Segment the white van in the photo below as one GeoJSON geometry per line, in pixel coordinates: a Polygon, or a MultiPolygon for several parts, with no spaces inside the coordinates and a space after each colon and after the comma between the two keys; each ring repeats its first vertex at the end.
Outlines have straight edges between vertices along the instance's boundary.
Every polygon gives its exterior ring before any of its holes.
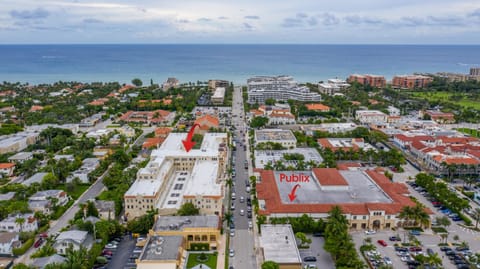
{"type": "Polygon", "coordinates": [[[234,200],[236,199],[236,193],[234,192],[232,192],[231,199],[234,200]]]}
{"type": "Polygon", "coordinates": [[[246,187],[246,192],[249,193],[250,193],[251,188],[250,187],[246,187]]]}

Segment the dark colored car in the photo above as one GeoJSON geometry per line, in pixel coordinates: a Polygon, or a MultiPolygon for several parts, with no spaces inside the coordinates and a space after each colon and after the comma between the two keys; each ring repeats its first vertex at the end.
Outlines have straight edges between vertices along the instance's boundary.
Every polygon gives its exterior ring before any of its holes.
{"type": "Polygon", "coordinates": [[[307,256],[303,258],[304,262],[316,262],[317,260],[317,258],[313,256],[307,256]]]}
{"type": "Polygon", "coordinates": [[[390,239],[388,240],[393,241],[401,241],[401,238],[398,236],[392,236],[388,238],[390,239]]]}

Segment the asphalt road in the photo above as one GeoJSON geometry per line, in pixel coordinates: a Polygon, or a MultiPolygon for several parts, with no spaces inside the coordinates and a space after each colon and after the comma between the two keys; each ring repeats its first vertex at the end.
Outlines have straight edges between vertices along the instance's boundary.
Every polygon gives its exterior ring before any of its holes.
{"type": "Polygon", "coordinates": [[[231,189],[236,193],[236,199],[232,201],[235,205],[233,212],[235,227],[235,236],[230,238],[230,248],[235,249],[235,256],[230,258],[230,264],[237,268],[257,268],[254,250],[254,236],[253,231],[248,228],[248,221],[254,221],[247,218],[247,206],[246,199],[251,196],[246,191],[245,180],[249,180],[248,169],[245,169],[244,163],[247,158],[247,154],[244,149],[244,138],[247,143],[248,139],[245,134],[246,125],[245,120],[241,87],[235,87],[233,98],[232,113],[233,117],[232,122],[236,129],[234,132],[237,148],[233,155],[235,158],[234,167],[237,175],[233,178],[235,186],[231,189]],[[245,201],[240,204],[240,197],[244,197],[245,201]],[[244,214],[240,215],[240,210],[244,210],[244,214]]]}

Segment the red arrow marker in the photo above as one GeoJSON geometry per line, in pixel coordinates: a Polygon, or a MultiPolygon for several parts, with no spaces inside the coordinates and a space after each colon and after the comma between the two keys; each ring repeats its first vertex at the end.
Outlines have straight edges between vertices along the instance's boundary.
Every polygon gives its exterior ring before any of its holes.
{"type": "Polygon", "coordinates": [[[197,143],[193,141],[192,140],[195,127],[199,126],[199,124],[194,124],[191,128],[189,132],[188,133],[187,137],[184,141],[183,139],[182,142],[187,153],[188,152],[193,148],[193,146],[197,143]]]}
{"type": "Polygon", "coordinates": [[[295,200],[296,197],[295,193],[298,187],[299,189],[300,185],[301,184],[296,184],[291,191],[291,192],[288,196],[290,200],[291,203],[294,199],[295,200]]]}

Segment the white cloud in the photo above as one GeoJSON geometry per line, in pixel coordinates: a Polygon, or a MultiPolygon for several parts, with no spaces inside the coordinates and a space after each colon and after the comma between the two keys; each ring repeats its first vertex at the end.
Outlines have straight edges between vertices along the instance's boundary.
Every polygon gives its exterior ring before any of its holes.
{"type": "Polygon", "coordinates": [[[209,36],[218,38],[225,37],[226,42],[236,43],[245,41],[245,34],[249,35],[250,42],[267,42],[314,42],[389,43],[395,37],[394,42],[410,42],[412,27],[421,36],[429,35],[423,41],[429,43],[439,40],[445,40],[444,36],[458,34],[458,38],[452,38],[452,42],[480,42],[480,2],[476,0],[404,0],[400,1],[388,0],[348,0],[326,1],[307,0],[285,1],[266,0],[262,1],[246,0],[242,1],[224,0],[187,0],[177,1],[155,0],[140,0],[136,1],[124,0],[45,0],[39,5],[39,0],[3,0],[0,6],[0,42],[10,43],[23,42],[37,42],[40,35],[54,42],[79,43],[87,37],[103,42],[125,38],[124,42],[163,42],[166,38],[170,42],[189,42],[194,43],[200,38],[208,40],[209,36]],[[79,31],[73,40],[65,40],[65,30],[79,31]],[[465,33],[469,33],[477,37],[462,39],[465,33]],[[295,36],[295,40],[283,40],[290,36],[295,36]]]}

